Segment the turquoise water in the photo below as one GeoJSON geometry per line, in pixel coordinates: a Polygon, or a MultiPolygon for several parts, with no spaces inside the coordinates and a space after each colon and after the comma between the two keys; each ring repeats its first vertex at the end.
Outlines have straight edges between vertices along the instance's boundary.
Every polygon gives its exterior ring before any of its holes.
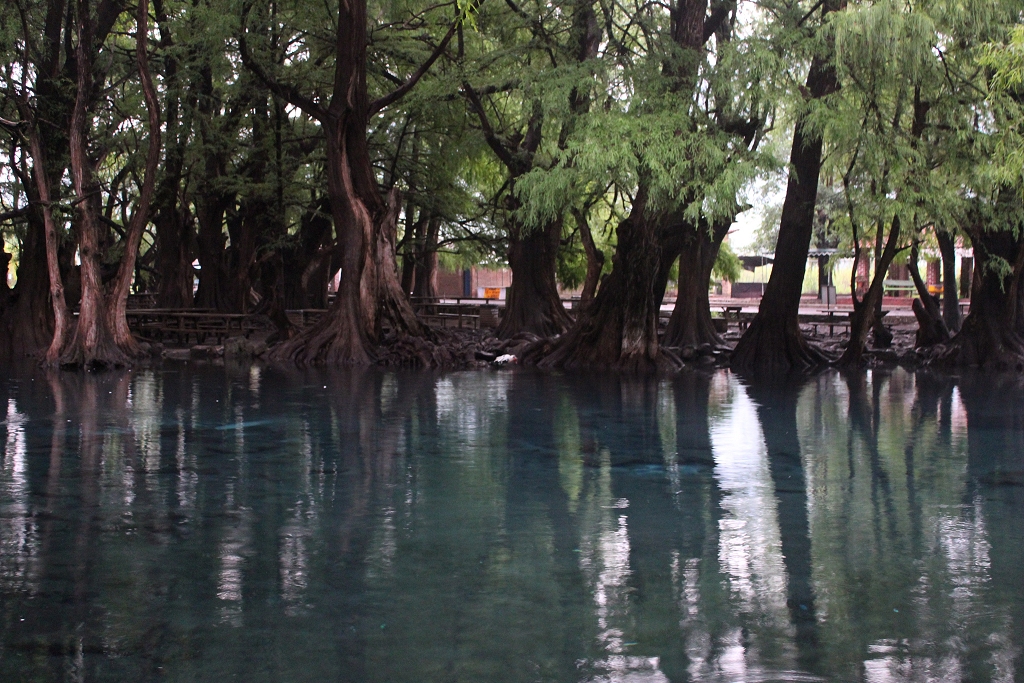
{"type": "Polygon", "coordinates": [[[274,368],[171,365],[123,374],[13,376],[0,385],[0,681],[816,681],[1012,681],[1024,677],[1024,389],[1016,379],[881,372],[820,375],[800,385],[749,386],[726,371],[661,378],[546,375],[514,370],[438,374],[365,371],[288,373],[274,368]]]}

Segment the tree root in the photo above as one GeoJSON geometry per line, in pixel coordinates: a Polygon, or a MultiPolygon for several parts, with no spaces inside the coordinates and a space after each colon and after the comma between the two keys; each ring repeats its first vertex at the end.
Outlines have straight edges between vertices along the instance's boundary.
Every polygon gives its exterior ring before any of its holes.
{"type": "Polygon", "coordinates": [[[793,372],[805,372],[820,367],[831,364],[832,360],[824,351],[808,341],[796,325],[790,326],[758,315],[732,352],[731,366],[735,369],[755,375],[783,376],[793,372]]]}

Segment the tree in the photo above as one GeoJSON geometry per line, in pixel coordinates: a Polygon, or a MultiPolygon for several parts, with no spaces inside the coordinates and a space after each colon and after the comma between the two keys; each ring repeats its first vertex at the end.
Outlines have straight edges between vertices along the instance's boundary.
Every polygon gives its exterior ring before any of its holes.
{"type": "MultiPolygon", "coordinates": [[[[814,109],[839,88],[828,39],[823,44],[812,57],[805,87],[806,99],[805,107],[797,117],[794,129],[786,196],[783,205],[772,272],[757,314],[735,348],[731,363],[734,368],[758,373],[773,374],[808,368],[826,362],[825,356],[807,343],[800,330],[798,319],[800,298],[814,220],[814,211],[822,159],[823,140],[821,131],[814,126],[814,109]]],[[[823,27],[829,14],[842,9],[846,0],[824,0],[820,5],[823,27]]],[[[818,36],[825,32],[818,28],[818,36]]]]}
{"type": "MultiPolygon", "coordinates": [[[[718,40],[715,68],[707,62],[708,41],[723,28],[732,11],[726,2],[709,7],[705,0],[673,3],[666,15],[652,15],[640,41],[649,51],[650,62],[624,70],[635,93],[629,110],[598,118],[588,132],[591,137],[573,152],[576,166],[605,165],[630,196],[629,215],[619,223],[612,271],[603,282],[591,306],[580,312],[573,328],[559,340],[541,365],[565,367],[600,366],[638,369],[678,364],[678,359],[658,346],[658,314],[668,272],[684,245],[690,244],[695,255],[687,264],[695,286],[686,292],[699,298],[694,312],[701,310],[700,292],[706,290],[714,255],[723,236],[722,223],[730,224],[736,213],[736,192],[758,166],[750,148],[764,119],[759,87],[733,99],[715,87],[718,67],[728,74],[735,64],[729,59],[730,41],[718,40]],[[598,146],[599,152],[583,152],[583,144],[598,146]],[[695,248],[704,241],[707,249],[695,248]]],[[[680,326],[692,325],[681,308],[680,326]]]]}
{"type": "Polygon", "coordinates": [[[399,210],[397,193],[392,193],[387,202],[380,194],[367,147],[368,116],[399,100],[422,77],[452,39],[459,22],[455,21],[427,59],[396,90],[370,103],[366,86],[367,9],[365,0],[339,4],[334,34],[334,46],[330,55],[334,61],[333,78],[319,94],[306,95],[296,86],[280,80],[249,50],[246,20],[253,6],[245,5],[239,43],[242,61],[269,89],[319,123],[325,137],[328,194],[341,254],[342,279],[335,302],[319,322],[282,345],[275,355],[301,363],[366,364],[372,361],[385,321],[397,333],[421,336],[425,334],[398,282],[393,250],[399,210]]]}

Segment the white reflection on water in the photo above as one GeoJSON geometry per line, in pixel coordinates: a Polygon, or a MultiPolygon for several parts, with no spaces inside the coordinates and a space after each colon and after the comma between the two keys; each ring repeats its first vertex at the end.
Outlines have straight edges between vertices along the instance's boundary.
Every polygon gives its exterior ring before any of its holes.
{"type": "Polygon", "coordinates": [[[38,549],[38,536],[36,524],[29,513],[29,490],[27,476],[26,441],[25,431],[26,417],[17,409],[15,401],[12,397],[8,402],[6,418],[7,435],[4,451],[0,460],[0,490],[3,494],[0,504],[0,588],[8,590],[23,590],[29,588],[34,579],[32,568],[38,549]]]}
{"type": "Polygon", "coordinates": [[[235,627],[242,627],[243,589],[243,572],[246,559],[251,553],[253,514],[248,508],[234,505],[233,485],[229,485],[226,512],[228,518],[218,550],[220,565],[218,574],[216,594],[221,603],[219,611],[223,622],[235,627]]]}
{"type": "Polygon", "coordinates": [[[980,497],[976,497],[969,505],[940,505],[936,507],[937,514],[930,520],[928,537],[929,555],[937,559],[930,567],[925,564],[914,591],[913,618],[919,629],[919,635],[912,639],[880,639],[868,646],[869,658],[864,661],[865,679],[869,683],[946,681],[968,680],[972,678],[968,665],[973,643],[983,643],[991,649],[992,681],[1011,683],[1014,679],[1013,661],[1017,652],[1008,634],[1012,633],[1011,620],[997,611],[994,616],[981,600],[991,581],[990,545],[980,497]]]}
{"type": "Polygon", "coordinates": [[[497,372],[484,379],[467,373],[441,378],[436,382],[434,389],[437,420],[439,424],[444,423],[450,428],[454,428],[462,439],[470,443],[487,434],[493,429],[494,422],[508,413],[508,393],[511,382],[511,372],[497,372]]]}
{"type": "Polygon", "coordinates": [[[317,518],[315,497],[311,476],[313,465],[312,442],[308,420],[303,420],[301,426],[301,490],[280,533],[280,543],[278,558],[282,600],[285,604],[285,614],[292,617],[300,613],[308,606],[305,598],[309,585],[310,561],[310,546],[317,518]]]}
{"type": "Polygon", "coordinates": [[[607,449],[602,449],[595,490],[584,513],[585,519],[580,544],[580,567],[590,586],[590,593],[593,597],[598,631],[597,640],[600,649],[608,655],[593,665],[603,674],[585,680],[612,683],[661,683],[669,680],[659,669],[659,657],[630,656],[624,653],[627,647],[624,634],[631,625],[630,608],[630,553],[631,549],[628,528],[629,499],[612,497],[610,455],[607,449]]]}
{"type": "Polygon", "coordinates": [[[732,403],[720,419],[714,420],[711,429],[712,448],[715,464],[714,473],[723,494],[721,504],[724,514],[719,523],[720,536],[719,559],[722,569],[729,577],[729,585],[738,606],[745,613],[756,615],[759,623],[779,628],[789,623],[786,602],[787,579],[782,556],[774,486],[769,469],[764,442],[754,403],[750,400],[742,386],[734,384],[732,403]]]}
{"type": "Polygon", "coordinates": [[[730,627],[712,637],[697,621],[708,616],[700,614],[699,561],[692,559],[676,571],[682,625],[691,624],[686,635],[690,675],[695,680],[735,681],[784,680],[818,680],[796,670],[793,648],[788,646],[766,663],[759,652],[759,635],[769,642],[781,635],[788,642],[793,634],[786,605],[787,577],[783,560],[774,485],[768,465],[767,454],[755,405],[738,382],[730,379],[725,387],[720,375],[712,387],[712,394],[722,409],[712,414],[710,429],[715,477],[721,492],[718,553],[719,570],[725,575],[731,604],[743,624],[730,627]]]}

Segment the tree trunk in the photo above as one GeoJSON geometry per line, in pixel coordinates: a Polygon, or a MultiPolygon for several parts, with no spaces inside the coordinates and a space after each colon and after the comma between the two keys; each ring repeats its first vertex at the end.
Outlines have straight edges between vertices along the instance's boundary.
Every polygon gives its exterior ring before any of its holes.
{"type": "Polygon", "coordinates": [[[961,321],[955,264],[955,245],[953,235],[942,230],[936,230],[936,237],[939,245],[942,263],[943,279],[943,320],[949,332],[955,334],[960,328],[961,321]]]}
{"type": "Polygon", "coordinates": [[[168,19],[161,3],[155,5],[160,36],[160,45],[163,49],[166,125],[168,140],[162,178],[156,190],[153,201],[154,224],[156,235],[156,256],[155,265],[158,276],[156,290],[156,306],[162,308],[191,308],[193,301],[194,270],[192,266],[193,232],[194,227],[190,212],[180,195],[186,147],[191,131],[191,118],[188,114],[192,107],[188,107],[183,121],[180,115],[180,104],[185,95],[181,86],[174,42],[169,30],[168,19]]]}
{"type": "MultiPolygon", "coordinates": [[[[859,302],[854,295],[854,310],[850,317],[850,338],[846,348],[839,361],[840,365],[857,365],[861,363],[866,345],[868,333],[879,319],[878,314],[884,290],[884,280],[889,266],[897,254],[901,227],[899,216],[894,216],[884,248],[876,263],[871,283],[863,298],[859,302]]],[[[878,230],[883,229],[880,224],[878,230]]]]}
{"type": "Polygon", "coordinates": [[[978,280],[972,288],[970,312],[963,322],[960,332],[951,340],[947,349],[936,358],[936,362],[965,366],[973,366],[1000,370],[1011,369],[1024,370],[1024,335],[1021,328],[1020,298],[1024,293],[1020,291],[1021,272],[1024,268],[1024,235],[1015,236],[1013,230],[986,230],[978,224],[968,230],[978,262],[975,271],[978,280]],[[988,266],[993,257],[1002,258],[1013,267],[1006,277],[997,269],[988,266]]]}
{"type": "Polygon", "coordinates": [[[948,341],[950,336],[942,318],[937,299],[928,290],[927,285],[920,275],[918,264],[918,244],[915,239],[908,263],[908,270],[915,285],[919,298],[912,303],[912,308],[919,325],[915,345],[917,349],[948,341]]]}
{"type": "Polygon", "coordinates": [[[593,300],[595,296],[605,261],[605,255],[595,244],[592,233],[590,229],[588,216],[584,211],[574,210],[573,214],[579,230],[587,261],[587,267],[580,299],[580,309],[588,306],[593,300]]]}
{"type": "Polygon", "coordinates": [[[417,224],[417,238],[413,248],[415,249],[414,286],[412,291],[414,296],[420,298],[433,298],[437,296],[436,286],[438,257],[436,252],[440,226],[440,219],[435,216],[430,216],[423,225],[417,224]]]}
{"type": "Polygon", "coordinates": [[[680,227],[686,238],[680,254],[678,288],[676,303],[662,341],[665,346],[673,347],[711,345],[715,347],[724,346],[724,341],[714,326],[710,311],[709,290],[710,277],[722,243],[732,224],[732,220],[720,220],[709,230],[707,226],[687,224],[680,227]]]}
{"type": "MultiPolygon", "coordinates": [[[[25,284],[25,300],[21,301],[19,292],[19,303],[37,315],[27,318],[31,323],[42,324],[41,316],[52,317],[52,337],[44,358],[44,365],[55,366],[58,362],[72,328],[71,315],[66,303],[58,253],[59,247],[59,237],[52,209],[51,184],[46,172],[47,159],[37,131],[33,131],[31,141],[33,157],[38,167],[34,172],[43,221],[44,235],[43,241],[49,296],[49,311],[45,311],[40,300],[33,296],[35,288],[30,287],[34,278],[27,278],[25,284]]],[[[24,256],[33,256],[30,248],[24,256]]],[[[27,243],[31,246],[33,242],[30,235],[27,243]]],[[[18,290],[22,286],[20,272],[18,290]]],[[[38,236],[34,241],[38,246],[38,236]]],[[[22,261],[27,265],[32,262],[22,261]]]]}
{"type": "Polygon", "coordinates": [[[127,301],[144,229],[149,219],[150,207],[155,191],[156,176],[161,154],[161,120],[159,104],[148,66],[147,40],[148,28],[148,0],[139,0],[137,8],[136,62],[147,110],[149,139],[145,169],[140,194],[129,224],[125,238],[126,243],[116,277],[111,285],[107,299],[107,322],[112,332],[115,344],[129,357],[139,356],[140,351],[139,345],[128,327],[126,315],[127,301]]]}
{"type": "Polygon", "coordinates": [[[59,357],[61,366],[91,368],[124,365],[140,350],[128,327],[125,314],[128,294],[144,226],[147,221],[155,184],[155,175],[160,155],[160,115],[155,90],[149,75],[146,46],[148,1],[141,0],[138,5],[136,44],[137,65],[147,106],[150,138],[142,189],[125,238],[125,249],[109,295],[105,295],[101,273],[102,231],[98,219],[98,203],[88,199],[98,195],[100,189],[95,179],[93,161],[87,156],[88,112],[92,93],[92,54],[84,48],[92,43],[92,20],[85,2],[79,2],[78,23],[79,44],[76,50],[79,69],[77,98],[70,128],[71,169],[74,188],[78,197],[76,226],[81,264],[82,295],[77,326],[71,339],[59,357]]]}
{"type": "MultiPolygon", "coordinates": [[[[385,324],[396,334],[427,336],[427,331],[417,319],[399,283],[394,250],[394,243],[399,203],[397,193],[393,192],[390,204],[385,204],[378,192],[366,145],[366,121],[364,61],[353,67],[358,73],[349,76],[362,82],[361,103],[358,96],[354,106],[337,117],[326,118],[322,123],[327,139],[328,191],[341,254],[341,280],[335,303],[319,321],[279,347],[273,355],[302,364],[368,364],[375,360],[382,328],[385,324]]],[[[353,18],[356,34],[364,36],[365,16],[353,18]]]]}
{"type": "MultiPolygon", "coordinates": [[[[59,276],[59,264],[55,265],[56,279],[53,283],[49,278],[50,269],[47,264],[46,226],[53,225],[52,215],[44,218],[44,206],[38,205],[31,207],[25,236],[20,246],[16,286],[10,291],[7,303],[0,317],[0,362],[16,361],[28,357],[43,357],[54,340],[54,320],[52,302],[56,300],[59,306],[64,302],[63,284],[59,276]],[[52,291],[50,285],[56,285],[52,291]]],[[[63,337],[71,320],[67,307],[63,306],[63,337]]],[[[52,230],[56,242],[56,228],[52,230]]],[[[38,196],[33,192],[30,197],[38,196]]]]}
{"type": "Polygon", "coordinates": [[[329,217],[330,206],[325,196],[312,202],[301,218],[296,246],[284,250],[284,292],[286,307],[295,309],[316,308],[327,308],[327,292],[328,274],[332,257],[332,223],[329,217]]]}
{"type": "Polygon", "coordinates": [[[571,318],[560,301],[555,274],[557,254],[560,242],[562,227],[561,221],[554,221],[541,228],[528,231],[517,223],[510,232],[509,264],[512,271],[512,283],[502,319],[497,331],[498,337],[506,339],[523,332],[529,332],[545,338],[560,334],[571,324],[571,318]]]}
{"type": "MultiPolygon", "coordinates": [[[[810,129],[808,115],[805,111],[797,120],[794,132],[789,177],[772,272],[757,314],[734,350],[731,363],[733,368],[761,373],[783,373],[793,370],[804,370],[827,362],[825,356],[807,343],[799,327],[798,317],[802,287],[814,221],[814,212],[821,166],[823,142],[820,134],[810,129]]],[[[807,80],[807,89],[811,99],[818,100],[836,91],[838,87],[836,72],[828,57],[818,54],[813,58],[807,80]]],[[[823,14],[841,9],[846,0],[825,0],[823,14]]]]}
{"type": "Polygon", "coordinates": [[[419,245],[425,238],[428,217],[426,211],[420,210],[414,223],[410,218],[415,207],[410,203],[406,209],[406,216],[405,235],[400,246],[402,250],[402,260],[401,283],[403,291],[412,297],[416,288],[416,277],[419,259],[421,254],[419,245]]]}
{"type": "Polygon", "coordinates": [[[572,328],[556,342],[551,352],[538,363],[543,367],[580,368],[616,368],[630,370],[647,370],[662,366],[678,367],[678,360],[659,349],[657,334],[659,304],[655,300],[654,289],[660,254],[660,250],[653,223],[644,217],[645,199],[639,195],[628,218],[621,222],[617,230],[618,242],[611,272],[604,281],[591,306],[581,310],[572,328]]]}

